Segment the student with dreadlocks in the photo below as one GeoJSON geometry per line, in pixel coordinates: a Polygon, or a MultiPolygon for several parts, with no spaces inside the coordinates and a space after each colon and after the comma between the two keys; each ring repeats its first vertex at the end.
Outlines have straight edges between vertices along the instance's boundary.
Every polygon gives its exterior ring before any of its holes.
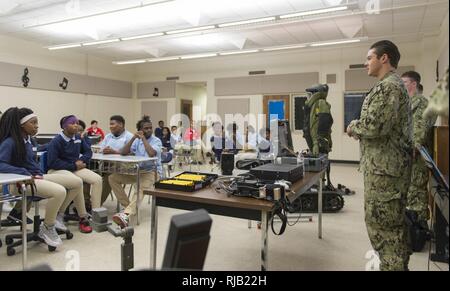
{"type": "MultiPolygon", "coordinates": [[[[60,121],[61,133],[53,138],[48,147],[48,155],[47,164],[49,169],[49,173],[55,173],[63,175],[68,179],[78,179],[81,184],[78,195],[74,196],[74,203],[80,218],[79,228],[81,232],[88,233],[92,231],[92,227],[90,227],[84,199],[83,194],[83,182],[91,185],[91,198],[92,208],[99,208],[102,189],[102,180],[100,176],[92,171],[86,168],[92,156],[92,152],[88,143],[79,136],[79,121],[77,117],[73,115],[63,117],[60,121]]],[[[62,217],[65,210],[69,204],[64,204],[62,211],[58,216],[58,218],[62,217]]]]}
{"type": "MultiPolygon", "coordinates": [[[[56,219],[58,211],[66,198],[66,189],[57,183],[62,178],[57,175],[51,175],[43,174],[38,164],[35,159],[35,155],[31,141],[31,136],[34,136],[38,130],[38,119],[31,109],[14,107],[7,110],[2,116],[0,120],[0,173],[9,173],[29,176],[33,177],[33,184],[35,185],[36,195],[43,198],[47,198],[45,218],[43,224],[41,224],[38,236],[44,240],[47,245],[54,247],[60,246],[62,242],[55,229],[60,228],[56,219]]],[[[16,187],[11,187],[12,193],[18,194],[16,187]]],[[[28,193],[32,192],[30,188],[28,193]]]]}
{"type": "Polygon", "coordinates": [[[141,185],[139,194],[140,202],[137,201],[137,193],[134,193],[130,201],[123,188],[123,184],[136,184],[136,175],[131,175],[114,173],[109,176],[109,182],[113,191],[117,198],[119,203],[126,208],[123,212],[118,213],[113,216],[113,221],[123,229],[128,226],[130,216],[135,215],[137,207],[143,199],[143,190],[151,190],[155,182],[155,170],[157,174],[156,180],[162,175],[161,157],[162,143],[160,139],[153,135],[152,123],[149,116],[145,116],[136,124],[137,131],[134,135],[122,149],[120,154],[125,155],[135,154],[135,156],[146,157],[157,157],[157,161],[144,162],[140,165],[141,169],[145,170],[145,173],[140,173],[140,177],[141,185]]]}

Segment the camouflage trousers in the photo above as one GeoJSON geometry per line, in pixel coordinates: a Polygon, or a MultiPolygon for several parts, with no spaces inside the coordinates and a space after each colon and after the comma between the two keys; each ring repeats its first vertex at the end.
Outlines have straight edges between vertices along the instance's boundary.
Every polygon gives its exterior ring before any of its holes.
{"type": "Polygon", "coordinates": [[[430,214],[428,206],[429,204],[428,186],[429,176],[429,172],[424,161],[420,156],[414,162],[412,168],[411,178],[411,182],[408,190],[407,201],[407,209],[411,210],[416,211],[420,220],[427,220],[430,218],[430,214]]]}
{"type": "Polygon", "coordinates": [[[378,252],[380,260],[380,270],[385,271],[403,271],[408,269],[410,251],[408,246],[407,235],[407,229],[405,220],[406,198],[410,177],[409,172],[401,177],[395,177],[383,175],[378,175],[370,173],[364,173],[365,220],[369,238],[371,242],[373,249],[378,252]]]}

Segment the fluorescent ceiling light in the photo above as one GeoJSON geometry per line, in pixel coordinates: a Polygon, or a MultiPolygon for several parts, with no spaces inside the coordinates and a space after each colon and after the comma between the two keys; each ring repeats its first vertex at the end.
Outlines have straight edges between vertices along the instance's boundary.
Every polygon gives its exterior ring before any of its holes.
{"type": "Polygon", "coordinates": [[[214,29],[216,27],[213,25],[208,26],[196,27],[192,28],[184,29],[169,31],[168,31],[165,33],[169,35],[174,34],[185,33],[190,32],[194,32],[198,31],[214,29]]]}
{"type": "Polygon", "coordinates": [[[182,56],[179,58],[183,60],[185,59],[189,59],[204,58],[217,56],[217,53],[210,53],[208,54],[202,54],[192,55],[182,56]]]}
{"type": "Polygon", "coordinates": [[[130,7],[109,11],[93,14],[82,16],[71,18],[50,22],[32,25],[24,26],[24,28],[33,28],[45,26],[55,24],[69,22],[82,19],[91,19],[99,16],[108,15],[125,11],[135,10],[140,9],[144,7],[162,4],[169,2],[173,2],[177,0],[159,0],[161,1],[156,1],[145,4],[144,5],[141,1],[140,5],[137,5],[130,7]]]}
{"type": "Polygon", "coordinates": [[[333,12],[341,11],[349,9],[348,8],[348,6],[338,6],[340,7],[336,7],[321,9],[317,10],[307,11],[296,13],[289,14],[283,15],[280,16],[280,19],[284,19],[297,17],[308,16],[313,15],[326,13],[333,12]]]}
{"type": "Polygon", "coordinates": [[[164,33],[163,32],[160,32],[156,33],[148,34],[133,36],[129,37],[125,37],[119,38],[123,41],[127,41],[130,40],[146,38],[156,37],[164,35],[164,33]]]}
{"type": "Polygon", "coordinates": [[[235,26],[248,24],[252,24],[256,23],[272,21],[276,20],[276,17],[272,16],[274,17],[269,17],[263,18],[246,20],[242,21],[233,22],[221,24],[220,24],[217,26],[221,28],[226,27],[235,26]]]}
{"type": "Polygon", "coordinates": [[[263,51],[275,51],[282,50],[293,49],[304,48],[308,46],[306,45],[292,45],[290,46],[275,47],[267,48],[263,49],[263,51]]]}
{"type": "Polygon", "coordinates": [[[118,42],[121,40],[117,38],[118,39],[113,39],[105,40],[90,42],[82,43],[83,46],[89,46],[103,44],[109,43],[118,42]]]}
{"type": "Polygon", "coordinates": [[[147,61],[144,59],[140,59],[142,60],[136,60],[124,61],[120,61],[112,62],[117,65],[133,64],[144,63],[147,61]]]}
{"type": "Polygon", "coordinates": [[[177,60],[181,58],[179,57],[167,57],[165,58],[159,58],[147,59],[147,62],[155,62],[166,61],[177,60]]]}
{"type": "MultiPolygon", "coordinates": [[[[364,37],[357,39],[352,39],[336,41],[324,42],[320,43],[304,44],[293,45],[274,47],[270,47],[257,49],[237,51],[224,52],[210,53],[191,55],[178,56],[158,58],[153,58],[145,60],[148,62],[158,62],[174,60],[181,60],[203,58],[219,56],[234,55],[250,53],[265,52],[283,50],[304,48],[309,46],[314,47],[318,47],[322,46],[343,44],[360,42],[364,40],[368,40],[368,37],[364,37]]],[[[122,62],[112,62],[115,64],[127,64],[127,60],[122,62]]],[[[129,61],[131,65],[134,61],[129,61]]],[[[140,60],[135,60],[136,61],[140,60]]]]}
{"type": "Polygon", "coordinates": [[[255,53],[259,51],[260,50],[257,49],[253,50],[246,50],[240,51],[224,52],[218,54],[221,56],[233,55],[242,54],[251,53],[255,53]]]}
{"type": "Polygon", "coordinates": [[[331,42],[315,43],[314,43],[309,46],[316,47],[325,46],[341,44],[354,43],[359,42],[362,40],[360,39],[350,39],[352,40],[347,40],[331,42]]]}
{"type": "Polygon", "coordinates": [[[48,47],[49,50],[55,50],[71,48],[77,47],[81,47],[81,44],[79,43],[77,44],[71,44],[55,46],[48,47]]]}

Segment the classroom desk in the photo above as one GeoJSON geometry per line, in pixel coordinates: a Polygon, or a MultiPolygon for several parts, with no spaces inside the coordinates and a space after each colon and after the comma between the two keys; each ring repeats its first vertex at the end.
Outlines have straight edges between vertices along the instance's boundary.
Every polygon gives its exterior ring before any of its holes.
{"type": "Polygon", "coordinates": [[[91,149],[93,153],[101,153],[101,146],[97,144],[98,145],[91,145],[91,149]]]}
{"type": "MultiPolygon", "coordinates": [[[[20,183],[22,190],[22,198],[21,196],[22,204],[22,238],[23,242],[22,247],[22,261],[23,269],[25,270],[27,266],[27,218],[26,213],[27,215],[27,210],[26,187],[25,182],[31,181],[33,179],[29,176],[20,175],[12,174],[6,174],[0,173],[0,184],[4,185],[9,184],[20,183]]],[[[9,194],[5,195],[1,194],[0,197],[0,203],[2,204],[5,202],[21,200],[14,196],[9,194]]]]}
{"type": "MultiPolygon", "coordinates": [[[[150,268],[155,269],[156,265],[157,225],[157,207],[159,206],[187,210],[194,210],[202,208],[213,214],[251,220],[261,221],[261,271],[268,270],[268,225],[274,205],[272,201],[260,200],[252,198],[231,196],[222,193],[218,193],[210,187],[206,188],[195,192],[185,192],[161,189],[157,189],[150,191],[145,190],[143,195],[151,195],[152,197],[150,232],[150,268]]],[[[318,172],[306,172],[303,178],[292,185],[291,191],[288,195],[288,200],[293,201],[303,193],[310,189],[314,184],[319,183],[318,204],[319,211],[318,214],[318,238],[322,239],[322,178],[325,170],[318,172]]]]}
{"type": "MultiPolygon", "coordinates": [[[[129,155],[127,156],[116,154],[109,154],[93,153],[92,160],[102,162],[99,165],[98,171],[101,173],[121,173],[114,170],[111,171],[109,167],[105,170],[105,162],[117,163],[134,164],[136,171],[136,177],[137,204],[136,205],[137,207],[136,212],[137,224],[139,225],[140,220],[139,219],[139,210],[140,202],[139,198],[140,188],[140,178],[141,168],[140,163],[144,162],[153,161],[157,161],[158,157],[145,157],[133,156],[129,155]]],[[[155,168],[155,182],[157,176],[156,174],[157,170],[155,168]]],[[[123,173],[126,174],[135,174],[133,173],[123,173]]]]}

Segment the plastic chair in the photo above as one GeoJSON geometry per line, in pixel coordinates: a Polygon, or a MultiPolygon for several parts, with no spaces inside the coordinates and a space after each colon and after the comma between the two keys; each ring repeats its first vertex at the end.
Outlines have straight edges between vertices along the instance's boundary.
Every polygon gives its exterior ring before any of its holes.
{"type": "Polygon", "coordinates": [[[166,178],[170,177],[170,170],[169,163],[172,161],[173,157],[172,153],[168,152],[165,152],[161,154],[161,161],[163,169],[162,175],[164,176],[161,178],[166,178]],[[167,171],[167,176],[166,174],[167,171]]]}

